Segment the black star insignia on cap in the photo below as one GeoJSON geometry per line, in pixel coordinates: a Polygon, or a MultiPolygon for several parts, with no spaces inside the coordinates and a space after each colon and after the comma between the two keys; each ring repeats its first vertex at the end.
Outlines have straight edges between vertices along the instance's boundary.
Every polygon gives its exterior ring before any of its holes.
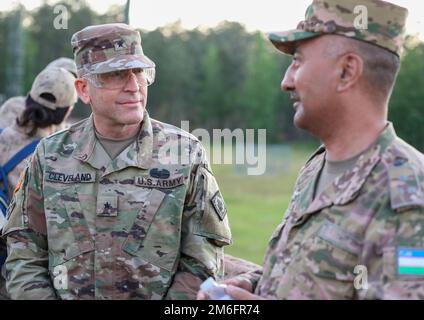
{"type": "Polygon", "coordinates": [[[119,39],[114,41],[114,45],[115,51],[122,50],[127,48],[127,46],[124,40],[123,39],[119,39]]]}

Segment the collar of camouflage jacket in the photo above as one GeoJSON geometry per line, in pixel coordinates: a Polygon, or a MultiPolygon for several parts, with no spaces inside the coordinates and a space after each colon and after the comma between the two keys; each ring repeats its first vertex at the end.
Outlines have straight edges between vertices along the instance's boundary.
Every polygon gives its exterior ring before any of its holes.
{"type": "Polygon", "coordinates": [[[320,194],[313,199],[313,193],[315,185],[319,176],[318,173],[323,167],[325,159],[325,147],[321,146],[314,154],[311,160],[307,163],[302,171],[294,197],[299,200],[292,201],[299,204],[295,211],[299,214],[299,217],[307,215],[316,212],[333,205],[344,205],[354,200],[374,168],[380,161],[383,153],[392,143],[397,137],[394,129],[392,123],[388,123],[385,128],[374,143],[360,156],[353,167],[339,176],[320,194]]]}
{"type": "MultiPolygon", "coordinates": [[[[143,169],[148,169],[150,166],[152,161],[153,143],[153,131],[151,121],[147,111],[145,111],[141,129],[135,142],[132,144],[110,163],[114,171],[122,169],[129,166],[134,166],[143,169]]],[[[73,139],[76,145],[73,157],[81,161],[90,163],[90,159],[96,143],[98,142],[95,133],[93,118],[92,114],[82,125],[69,128],[71,133],[75,137],[73,139]]]]}

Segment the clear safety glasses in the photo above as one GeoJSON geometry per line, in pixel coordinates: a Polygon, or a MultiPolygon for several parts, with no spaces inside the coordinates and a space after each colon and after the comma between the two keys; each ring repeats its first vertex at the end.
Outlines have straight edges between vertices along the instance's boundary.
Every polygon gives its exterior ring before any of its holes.
{"type": "Polygon", "coordinates": [[[131,77],[135,77],[136,81],[139,86],[149,86],[154,82],[155,78],[155,68],[135,68],[137,69],[132,69],[115,71],[106,73],[98,74],[90,74],[83,77],[88,80],[95,86],[99,88],[112,89],[122,89],[128,82],[131,77]]]}

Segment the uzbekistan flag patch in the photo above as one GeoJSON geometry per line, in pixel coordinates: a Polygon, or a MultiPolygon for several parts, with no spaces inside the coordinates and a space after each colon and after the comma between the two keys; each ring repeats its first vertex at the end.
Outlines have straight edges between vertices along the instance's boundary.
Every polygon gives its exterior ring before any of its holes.
{"type": "Polygon", "coordinates": [[[397,247],[397,270],[399,276],[412,277],[424,277],[424,248],[413,248],[397,247]]]}

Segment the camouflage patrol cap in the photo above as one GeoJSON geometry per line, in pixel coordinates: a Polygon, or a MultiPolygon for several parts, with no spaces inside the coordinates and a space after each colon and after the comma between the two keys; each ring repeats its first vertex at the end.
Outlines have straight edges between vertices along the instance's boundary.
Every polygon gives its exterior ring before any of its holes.
{"type": "Polygon", "coordinates": [[[15,123],[16,119],[25,109],[25,97],[17,96],[19,97],[13,97],[7,100],[0,108],[0,128],[4,128],[10,125],[11,124],[15,123]]]}
{"type": "Polygon", "coordinates": [[[305,20],[300,22],[296,29],[284,32],[273,32],[269,34],[269,38],[276,48],[284,53],[292,55],[294,52],[296,42],[327,34],[332,34],[339,35],[363,41],[373,44],[388,50],[400,56],[403,45],[403,37],[408,11],[404,8],[385,1],[377,0],[313,0],[313,2],[308,8],[305,15],[305,20]],[[361,15],[368,16],[368,21],[361,21],[361,15]],[[367,28],[362,27],[368,23],[367,28]]]}
{"type": "Polygon", "coordinates": [[[55,110],[59,108],[63,108],[68,107],[76,103],[77,99],[77,93],[74,86],[75,78],[66,70],[62,68],[52,67],[45,69],[37,75],[33,83],[31,90],[29,94],[34,101],[50,109],[55,110]],[[54,96],[55,102],[50,101],[42,97],[45,94],[50,94],[54,96]]]}
{"type": "Polygon", "coordinates": [[[76,77],[77,77],[77,68],[75,63],[72,59],[64,57],[60,57],[60,58],[54,60],[47,65],[46,68],[53,67],[60,67],[65,69],[71,73],[76,77]]]}
{"type": "Polygon", "coordinates": [[[114,23],[108,24],[89,26],[78,32],[72,36],[71,42],[78,71],[78,76],[82,76],[88,74],[98,74],[121,70],[136,68],[155,68],[154,62],[144,55],[141,44],[141,37],[139,32],[130,28],[128,25],[120,23],[114,23]]]}

